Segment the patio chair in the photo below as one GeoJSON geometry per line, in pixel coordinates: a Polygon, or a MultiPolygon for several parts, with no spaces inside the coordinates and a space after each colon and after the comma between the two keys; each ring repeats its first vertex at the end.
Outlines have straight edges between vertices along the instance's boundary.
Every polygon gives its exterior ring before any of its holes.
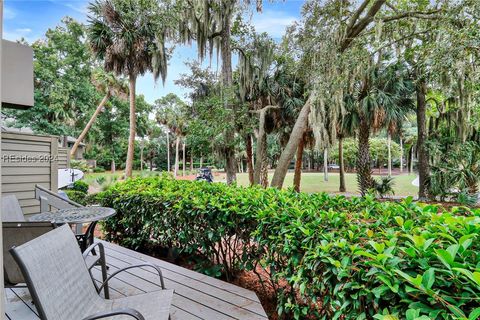
{"type": "Polygon", "coordinates": [[[24,215],[19,202],[15,195],[5,195],[7,196],[2,196],[1,212],[2,216],[2,221],[4,222],[8,222],[15,221],[13,222],[25,221],[24,215]]]}
{"type": "MultiPolygon", "coordinates": [[[[2,222],[3,253],[4,283],[5,287],[26,287],[25,280],[20,269],[10,253],[10,249],[15,246],[19,246],[44,234],[52,230],[57,227],[55,223],[47,222],[2,222]]],[[[103,282],[107,280],[107,269],[104,250],[102,243],[96,243],[83,253],[83,257],[93,280],[92,268],[99,265],[102,273],[103,282]],[[99,255],[90,255],[96,246],[99,250],[99,255]]],[[[109,290],[108,284],[103,288],[105,297],[109,299],[109,290]]],[[[95,286],[98,292],[99,290],[97,283],[93,281],[95,286]]]]}
{"type": "MultiPolygon", "coordinates": [[[[21,269],[41,319],[46,320],[90,320],[107,318],[118,319],[157,320],[168,319],[173,290],[162,290],[116,299],[105,299],[96,291],[73,233],[67,226],[62,226],[18,247],[11,248],[11,253],[21,269]]],[[[161,271],[158,266],[146,263],[136,266],[130,266],[113,272],[99,288],[101,291],[107,282],[121,272],[136,267],[151,267],[158,273],[161,287],[165,289],[161,271]]]]}
{"type": "Polygon", "coordinates": [[[56,225],[49,222],[2,222],[3,253],[4,283],[5,287],[12,287],[21,284],[25,284],[25,281],[20,269],[9,252],[10,248],[21,245],[29,241],[54,229],[56,225]]]}

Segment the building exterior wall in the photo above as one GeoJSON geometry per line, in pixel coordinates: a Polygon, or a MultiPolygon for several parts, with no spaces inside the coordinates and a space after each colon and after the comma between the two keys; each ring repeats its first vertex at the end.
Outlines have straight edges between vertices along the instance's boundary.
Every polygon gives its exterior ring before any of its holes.
{"type": "Polygon", "coordinates": [[[69,156],[69,148],[62,147],[58,147],[58,169],[64,169],[69,168],[70,157],[69,156]]]}
{"type": "Polygon", "coordinates": [[[1,40],[2,50],[2,67],[1,71],[2,81],[0,87],[2,91],[2,104],[9,107],[25,109],[33,106],[34,102],[33,66],[33,51],[31,47],[18,43],[5,40],[1,40]]]}
{"type": "Polygon", "coordinates": [[[19,201],[25,215],[28,215],[40,212],[40,203],[35,197],[35,185],[38,184],[57,193],[59,156],[58,155],[58,138],[51,136],[40,136],[34,135],[2,132],[1,137],[1,178],[1,187],[2,195],[15,194],[19,201]]]}

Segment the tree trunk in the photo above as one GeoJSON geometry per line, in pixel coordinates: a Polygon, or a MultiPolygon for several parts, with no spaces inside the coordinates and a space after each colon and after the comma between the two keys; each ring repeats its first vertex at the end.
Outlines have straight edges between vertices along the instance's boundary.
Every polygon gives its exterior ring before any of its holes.
{"type": "Polygon", "coordinates": [[[391,135],[389,131],[387,134],[387,142],[388,160],[388,176],[391,177],[392,173],[392,164],[391,147],[391,135]]]}
{"type": "Polygon", "coordinates": [[[343,154],[343,137],[341,136],[339,136],[338,144],[339,150],[338,149],[339,155],[339,165],[340,169],[339,176],[340,182],[339,191],[342,192],[346,192],[345,176],[345,172],[343,154]]]}
{"type": "Polygon", "coordinates": [[[191,153],[190,158],[190,174],[192,174],[194,170],[194,161],[193,152],[194,151],[190,150],[191,153]]]}
{"type": "Polygon", "coordinates": [[[305,140],[305,136],[300,142],[297,148],[294,178],[293,184],[294,190],[298,192],[300,191],[301,177],[302,172],[303,156],[305,140]]]}
{"type": "Polygon", "coordinates": [[[369,140],[370,130],[368,122],[364,119],[360,119],[360,123],[358,137],[358,154],[356,170],[357,170],[357,177],[361,194],[363,196],[374,186],[373,179],[371,175],[371,168],[369,146],[369,140]]]}
{"type": "Polygon", "coordinates": [[[110,96],[108,92],[103,98],[93,114],[85,127],[82,131],[78,138],[76,140],[70,152],[70,157],[74,157],[78,147],[85,137],[89,130],[92,126],[97,117],[101,112],[103,108],[110,96]]]}
{"type": "Polygon", "coordinates": [[[254,185],[254,175],[253,158],[253,154],[252,137],[249,133],[246,138],[246,144],[247,166],[249,181],[250,185],[254,185]]]}
{"type": "Polygon", "coordinates": [[[129,119],[130,123],[130,130],[129,135],[127,155],[125,171],[125,177],[127,178],[132,176],[134,156],[134,152],[136,131],[136,112],[135,99],[136,87],[135,89],[136,83],[136,75],[130,75],[129,80],[129,91],[130,113],[129,119]]]}
{"type": "Polygon", "coordinates": [[[259,113],[259,128],[257,140],[256,159],[254,173],[254,178],[253,180],[254,184],[260,184],[261,178],[261,173],[264,167],[268,167],[268,164],[265,162],[267,158],[267,135],[265,129],[265,120],[268,110],[278,108],[278,106],[272,106],[268,105],[255,113],[259,113]]]}
{"type": "Polygon", "coordinates": [[[403,159],[404,155],[403,140],[402,136],[401,135],[399,140],[400,144],[400,173],[403,173],[403,159]]]}
{"type": "Polygon", "coordinates": [[[203,166],[203,155],[201,155],[200,158],[199,167],[202,168],[203,166]]]}
{"type": "Polygon", "coordinates": [[[269,187],[268,186],[268,161],[267,152],[265,152],[261,155],[263,156],[261,171],[260,178],[260,185],[265,188],[269,187]]]}
{"type": "Polygon", "coordinates": [[[182,176],[185,176],[186,170],[186,156],[185,152],[186,148],[185,147],[185,143],[183,143],[182,148],[183,154],[183,158],[182,160],[183,164],[182,168],[183,168],[182,172],[182,176]]]}
{"type": "Polygon", "coordinates": [[[418,131],[417,144],[418,162],[419,184],[419,199],[426,199],[428,195],[428,183],[429,171],[428,154],[425,142],[426,142],[426,95],[427,87],[425,81],[422,79],[418,79],[416,87],[417,99],[417,125],[418,131]]]}
{"type": "Polygon", "coordinates": [[[141,143],[140,158],[141,156],[140,163],[140,170],[143,171],[144,154],[144,147],[143,143],[144,143],[142,139],[141,143]]]}
{"type": "Polygon", "coordinates": [[[116,169],[115,161],[112,157],[111,166],[111,173],[115,173],[116,169]]]}
{"type": "Polygon", "coordinates": [[[167,136],[166,134],[167,140],[167,170],[169,173],[171,169],[170,164],[170,148],[169,135],[169,131],[167,131],[167,136]]]}
{"type": "Polygon", "coordinates": [[[414,146],[413,145],[410,147],[409,156],[409,164],[408,171],[410,175],[413,171],[413,163],[414,153],[414,149],[413,151],[414,146]]]}
{"type": "Polygon", "coordinates": [[[152,156],[149,160],[149,171],[153,171],[153,158],[152,156]]]}
{"type": "Polygon", "coordinates": [[[324,150],[324,159],[323,163],[324,177],[324,181],[327,182],[328,180],[328,150],[326,147],[324,150]]]}
{"type": "Polygon", "coordinates": [[[179,169],[179,153],[180,137],[181,136],[177,135],[176,140],[176,148],[175,159],[174,172],[174,176],[176,179],[179,169]]]}
{"type": "MultiPolygon", "coordinates": [[[[224,87],[227,91],[231,88],[233,83],[232,68],[231,32],[231,18],[229,14],[226,14],[223,22],[221,36],[222,82],[224,87]]],[[[225,169],[227,177],[227,184],[230,184],[236,181],[236,173],[237,169],[234,146],[235,131],[235,119],[233,115],[229,115],[230,128],[225,131],[225,138],[226,144],[224,149],[225,161],[225,169]]],[[[225,107],[228,109],[234,110],[236,106],[226,103],[225,107]]]]}
{"type": "Polygon", "coordinates": [[[308,116],[310,112],[313,96],[310,96],[301,110],[293,128],[288,142],[280,157],[272,179],[271,186],[281,189],[283,185],[290,163],[294,155],[306,129],[308,125],[308,116]]]}

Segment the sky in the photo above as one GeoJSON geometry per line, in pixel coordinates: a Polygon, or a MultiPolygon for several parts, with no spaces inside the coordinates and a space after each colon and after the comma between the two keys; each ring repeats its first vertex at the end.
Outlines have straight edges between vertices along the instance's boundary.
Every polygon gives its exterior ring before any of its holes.
{"type": "MultiPolygon", "coordinates": [[[[53,28],[58,25],[63,17],[68,16],[87,24],[88,0],[4,0],[4,15],[3,38],[13,41],[24,38],[30,43],[42,37],[49,28],[53,28]]],[[[188,68],[183,64],[189,60],[194,60],[198,59],[195,44],[191,46],[176,46],[174,53],[169,62],[167,78],[164,86],[160,79],[156,84],[151,74],[147,74],[137,79],[137,94],[143,94],[148,102],[152,103],[157,99],[172,92],[185,98],[186,90],[174,84],[174,80],[178,79],[182,73],[188,73],[188,68]]],[[[249,17],[258,32],[267,32],[272,38],[279,40],[285,31],[286,27],[300,18],[300,12],[304,0],[283,0],[278,1],[265,1],[262,13],[253,12],[249,17]]],[[[212,70],[217,71],[217,61],[211,61],[207,58],[204,62],[205,67],[211,65],[212,70]]],[[[232,62],[235,63],[235,57],[232,62]]]]}

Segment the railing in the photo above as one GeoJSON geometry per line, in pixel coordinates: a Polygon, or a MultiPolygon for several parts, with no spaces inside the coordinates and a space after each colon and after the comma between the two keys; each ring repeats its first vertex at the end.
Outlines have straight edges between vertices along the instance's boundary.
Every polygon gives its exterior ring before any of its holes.
{"type": "Polygon", "coordinates": [[[77,203],[73,201],[62,197],[58,194],[46,188],[36,184],[35,189],[35,198],[40,201],[40,212],[50,211],[52,209],[49,207],[53,207],[57,209],[68,209],[78,207],[82,207],[82,205],[77,203]]]}
{"type": "MultiPolygon", "coordinates": [[[[83,207],[82,205],[77,203],[73,201],[62,197],[57,193],[51,191],[39,185],[35,185],[35,198],[40,201],[40,212],[44,212],[51,211],[51,207],[58,209],[68,209],[78,207],[83,207]]],[[[82,225],[78,223],[75,227],[76,233],[82,233],[82,225]]]]}

